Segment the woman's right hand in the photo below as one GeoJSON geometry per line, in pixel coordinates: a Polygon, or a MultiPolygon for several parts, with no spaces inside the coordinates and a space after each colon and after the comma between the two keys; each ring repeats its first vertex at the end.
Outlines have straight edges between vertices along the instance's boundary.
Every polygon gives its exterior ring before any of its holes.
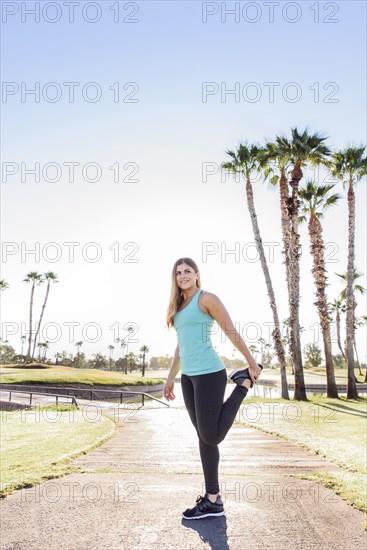
{"type": "Polygon", "coordinates": [[[174,385],[174,381],[168,378],[164,386],[163,393],[165,399],[169,401],[175,399],[175,396],[173,392],[174,385]]]}

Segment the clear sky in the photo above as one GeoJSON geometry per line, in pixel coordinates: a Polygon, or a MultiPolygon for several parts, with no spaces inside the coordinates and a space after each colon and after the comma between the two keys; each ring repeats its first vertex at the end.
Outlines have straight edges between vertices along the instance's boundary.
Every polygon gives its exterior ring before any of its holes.
{"type": "MultiPolygon", "coordinates": [[[[138,329],[128,351],[147,345],[151,355],[173,354],[177,335],[164,327],[173,261],[182,256],[190,256],[200,265],[202,288],[219,295],[249,345],[261,336],[270,341],[271,312],[261,268],[255,252],[243,181],[222,180],[217,166],[226,159],[225,150],[235,148],[240,140],[261,141],[290,131],[291,125],[324,133],[333,149],[366,143],[366,2],[220,2],[176,1],[106,2],[2,2],[2,276],[11,286],[2,296],[2,332],[20,352],[20,336],[28,321],[30,286],[21,281],[29,271],[55,271],[60,282],[52,287],[43,323],[48,327],[42,338],[51,342],[49,355],[64,349],[76,353],[75,342],[83,340],[82,352],[107,354],[117,335],[125,338],[128,323],[138,329]]],[[[282,264],[278,190],[258,181],[254,186],[255,202],[263,240],[266,246],[281,319],[288,317],[284,268],[282,264]]],[[[326,212],[324,221],[330,301],[343,288],[336,274],[347,271],[347,213],[345,192],[339,183],[336,189],[344,196],[339,205],[326,212]]],[[[301,228],[301,324],[305,329],[301,342],[322,342],[315,308],[307,226],[301,228]]],[[[360,181],[356,189],[356,266],[366,274],[366,184],[360,181]]],[[[219,351],[232,357],[233,345],[218,332],[212,338],[219,351]]],[[[38,319],[46,285],[36,289],[34,319],[38,319]]],[[[361,359],[366,360],[365,328],[356,332],[361,359]]],[[[357,316],[366,314],[366,300],[358,298],[357,316]]]]}

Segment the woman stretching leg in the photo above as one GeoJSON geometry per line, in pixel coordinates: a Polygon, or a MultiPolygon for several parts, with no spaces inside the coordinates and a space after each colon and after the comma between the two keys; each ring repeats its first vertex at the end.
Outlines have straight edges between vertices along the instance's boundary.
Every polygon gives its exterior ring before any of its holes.
{"type": "Polygon", "coordinates": [[[172,282],[170,303],[167,312],[167,327],[173,326],[177,332],[178,340],[171,369],[164,387],[164,395],[167,400],[175,399],[173,391],[175,376],[182,367],[181,384],[185,405],[198,436],[200,455],[205,479],[206,495],[198,498],[196,506],[183,512],[184,519],[198,519],[210,516],[219,516],[224,514],[223,502],[220,497],[218,477],[219,451],[218,445],[225,437],[233,423],[239,408],[248,391],[261,373],[262,366],[257,364],[240,335],[236,330],[226,309],[218,297],[211,293],[201,290],[199,269],[191,258],[181,258],[175,262],[172,272],[172,282]],[[236,385],[228,399],[223,403],[227,380],[226,368],[211,344],[210,333],[215,320],[247,361],[249,366],[232,372],[229,376],[236,385]]]}

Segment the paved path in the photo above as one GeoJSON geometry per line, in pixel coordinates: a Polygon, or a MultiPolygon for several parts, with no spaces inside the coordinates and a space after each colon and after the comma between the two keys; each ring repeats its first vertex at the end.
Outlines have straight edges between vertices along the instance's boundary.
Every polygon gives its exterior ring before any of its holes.
{"type": "MultiPolygon", "coordinates": [[[[221,445],[220,483],[227,516],[190,522],[180,518],[182,510],[193,505],[197,495],[203,493],[202,476],[195,432],[189,421],[186,410],[176,405],[166,409],[158,405],[143,408],[134,414],[124,409],[119,421],[117,435],[99,448],[74,460],[85,472],[51,480],[34,487],[17,491],[1,501],[1,550],[198,550],[202,549],[225,550],[285,550],[289,548],[300,550],[348,550],[366,550],[367,536],[363,528],[364,514],[354,509],[330,491],[309,481],[294,478],[290,475],[325,470],[330,471],[338,469],[322,457],[236,421],[226,439],[221,445]]],[[[116,411],[109,412],[117,420],[116,411]]]]}

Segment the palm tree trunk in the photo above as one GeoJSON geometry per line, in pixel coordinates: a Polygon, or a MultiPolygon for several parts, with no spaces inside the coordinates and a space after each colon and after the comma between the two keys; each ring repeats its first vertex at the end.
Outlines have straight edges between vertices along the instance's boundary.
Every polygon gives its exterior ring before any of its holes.
{"type": "Polygon", "coordinates": [[[346,301],[346,350],[348,369],[347,399],[354,399],[358,397],[357,389],[355,381],[354,368],[353,339],[354,341],[354,305],[353,286],[354,264],[354,252],[355,230],[355,198],[354,194],[353,183],[350,181],[348,191],[348,257],[347,278],[346,301]]]}
{"type": "Polygon", "coordinates": [[[44,302],[42,306],[39,323],[37,329],[35,336],[34,342],[32,355],[32,359],[33,359],[35,352],[36,344],[37,340],[40,330],[42,320],[45,308],[49,293],[51,280],[49,278],[48,283],[45,298],[44,302]]]}
{"type": "Polygon", "coordinates": [[[338,309],[336,309],[336,320],[337,336],[337,340],[339,349],[345,361],[346,361],[346,356],[341,345],[341,341],[340,324],[340,313],[338,309]]]}
{"type": "Polygon", "coordinates": [[[338,393],[335,378],[331,347],[330,324],[328,309],[328,305],[326,293],[326,284],[327,279],[325,274],[324,249],[324,244],[322,234],[322,227],[320,222],[315,213],[311,212],[310,218],[308,226],[311,244],[310,249],[313,260],[313,266],[312,271],[316,288],[316,300],[315,304],[318,310],[323,338],[326,367],[327,385],[327,397],[334,398],[338,398],[338,393]]]}
{"type": "Polygon", "coordinates": [[[290,260],[289,256],[290,242],[291,231],[289,209],[288,211],[289,188],[287,178],[284,169],[281,172],[279,184],[280,198],[281,220],[281,224],[283,243],[283,251],[282,251],[286,268],[286,277],[288,292],[288,297],[290,294],[290,260]]]}
{"type": "Polygon", "coordinates": [[[295,382],[294,399],[301,400],[307,401],[302,360],[299,317],[299,296],[300,292],[299,288],[300,276],[300,249],[298,229],[298,192],[299,182],[303,175],[300,162],[297,161],[292,171],[290,184],[292,188],[292,195],[290,203],[291,227],[289,260],[290,258],[290,295],[289,299],[290,315],[290,336],[291,352],[295,370],[294,378],[295,382]]]}
{"type": "Polygon", "coordinates": [[[32,320],[33,300],[34,296],[35,282],[33,282],[31,291],[30,304],[29,326],[29,334],[28,345],[28,349],[26,357],[26,363],[31,361],[31,354],[32,334],[32,320]]]}
{"type": "Polygon", "coordinates": [[[356,345],[356,341],[354,337],[353,347],[354,345],[354,350],[357,360],[357,365],[359,370],[359,374],[362,375],[359,359],[356,345]]]}
{"type": "Polygon", "coordinates": [[[279,361],[281,378],[281,394],[283,399],[289,399],[288,385],[286,375],[286,365],[284,348],[281,339],[281,330],[274,292],[265,256],[256,214],[254,204],[253,191],[250,179],[247,176],[246,187],[247,202],[251,220],[256,245],[260,256],[260,260],[265,279],[268,294],[271,308],[273,313],[274,327],[272,334],[275,350],[279,361]]]}

